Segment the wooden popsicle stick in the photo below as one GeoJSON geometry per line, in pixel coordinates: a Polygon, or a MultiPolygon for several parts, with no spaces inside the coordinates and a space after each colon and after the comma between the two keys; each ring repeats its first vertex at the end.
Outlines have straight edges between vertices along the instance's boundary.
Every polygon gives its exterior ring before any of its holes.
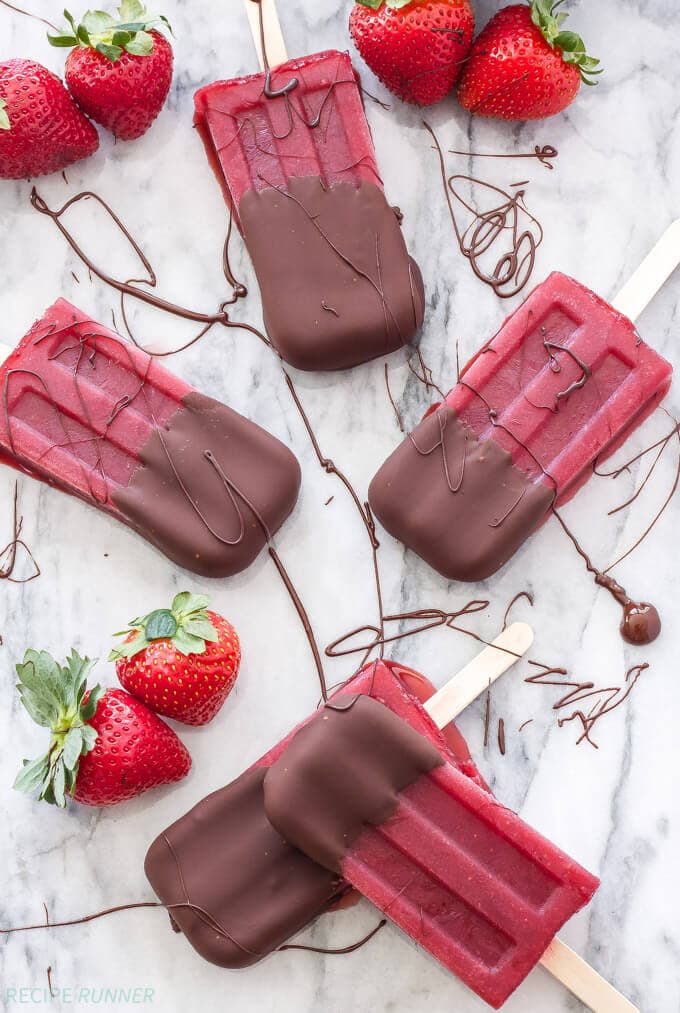
{"type": "Polygon", "coordinates": [[[633,321],[639,317],[680,263],[680,219],[673,222],[612,302],[613,307],[633,321]]]}
{"type": "Polygon", "coordinates": [[[560,940],[555,937],[541,960],[541,965],[595,1013],[639,1013],[639,1009],[594,970],[591,966],[560,940]]]}
{"type": "MultiPolygon", "coordinates": [[[[431,698],[423,705],[439,728],[443,728],[457,717],[477,697],[526,653],[534,639],[533,631],[527,623],[517,622],[510,626],[431,698]]],[[[638,1009],[593,968],[560,940],[555,938],[541,959],[540,964],[595,1013],[639,1013],[638,1009]]]]}
{"type": "Polygon", "coordinates": [[[280,23],[278,17],[274,0],[244,0],[261,70],[265,71],[268,60],[270,66],[274,67],[287,61],[288,57],[280,23]],[[262,48],[260,25],[260,7],[262,15],[267,60],[266,61],[262,48]]]}
{"type": "Polygon", "coordinates": [[[0,365],[2,365],[5,361],[12,353],[14,349],[1,343],[0,344],[0,365]]]}
{"type": "Polygon", "coordinates": [[[494,640],[492,646],[487,646],[467,665],[441,689],[423,705],[439,728],[443,728],[454,719],[474,700],[525,654],[533,642],[534,632],[527,623],[517,622],[511,625],[494,640]]]}

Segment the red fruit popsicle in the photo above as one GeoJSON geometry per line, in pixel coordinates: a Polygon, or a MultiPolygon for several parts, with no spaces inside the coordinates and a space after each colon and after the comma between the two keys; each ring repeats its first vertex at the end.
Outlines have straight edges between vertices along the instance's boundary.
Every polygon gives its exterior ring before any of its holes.
{"type": "MultiPolygon", "coordinates": [[[[202,957],[223,967],[243,967],[254,963],[279,947],[320,913],[336,903],[350,888],[337,874],[317,865],[283,840],[265,817],[262,786],[267,769],[279,759],[298,730],[316,717],[312,715],[231,784],[207,797],[160,835],[149,848],[144,868],[154,890],[164,903],[187,905],[173,908],[173,919],[202,957]]],[[[485,785],[471,759],[465,742],[453,725],[442,734],[418,701],[430,697],[434,687],[417,673],[386,661],[367,667],[346,684],[345,691],[369,694],[389,707],[434,742],[442,754],[478,785],[485,785]]]]}
{"type": "Polygon", "coordinates": [[[361,97],[359,81],[348,54],[333,50],[286,62],[262,74],[211,84],[195,94],[196,122],[212,164],[247,245],[261,289],[265,324],[275,348],[288,363],[305,370],[347,368],[395,350],[411,341],[423,320],[424,296],[420,271],[407,252],[400,226],[400,212],[387,204],[361,97]]]}
{"type": "Polygon", "coordinates": [[[0,460],[84,500],[131,526],[178,564],[208,577],[229,576],[247,567],[294,508],[301,480],[298,462],[281,442],[231,409],[203,395],[159,365],[158,361],[63,300],[57,301],[4,360],[0,346],[0,460]]]}
{"type": "Polygon", "coordinates": [[[440,749],[378,700],[343,692],[330,701],[316,718],[300,730],[264,777],[264,806],[269,821],[285,839],[319,864],[341,876],[493,1007],[498,1009],[539,961],[562,925],[592,898],[599,881],[459,771],[440,749]]]}
{"type": "Polygon", "coordinates": [[[584,286],[556,272],[534,290],[497,333],[463,369],[458,383],[391,455],[372,480],[369,493],[371,507],[386,529],[447,578],[469,581],[483,580],[497,571],[548,516],[552,505],[565,503],[588,480],[594,464],[612,454],[663,399],[671,384],[672,366],[642,341],[631,321],[584,286]]]}

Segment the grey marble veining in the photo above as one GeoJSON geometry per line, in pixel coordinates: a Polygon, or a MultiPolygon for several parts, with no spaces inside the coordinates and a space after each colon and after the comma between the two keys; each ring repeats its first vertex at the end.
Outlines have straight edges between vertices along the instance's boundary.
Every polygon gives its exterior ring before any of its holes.
{"type": "MultiPolygon", "coordinates": [[[[649,1013],[676,1013],[680,1008],[680,797],[677,789],[680,682],[677,677],[677,531],[680,501],[675,500],[647,542],[615,572],[634,595],[656,601],[666,626],[659,642],[642,652],[622,644],[615,603],[592,583],[557,525],[549,524],[492,580],[471,588],[447,583],[385,535],[380,557],[386,612],[434,606],[453,611],[475,596],[490,599],[488,609],[467,623],[484,637],[497,633],[508,600],[525,588],[536,596],[533,610],[519,602],[513,616],[530,620],[538,631],[533,657],[568,668],[578,680],[616,687],[637,660],[651,663],[628,702],[595,730],[599,750],[576,744],[577,726],[556,726],[558,690],[525,684],[526,664],[502,679],[492,693],[492,740],[483,748],[483,703],[472,706],[459,721],[480,766],[500,798],[603,879],[593,904],[566,927],[562,936],[649,1013]],[[493,733],[501,715],[507,728],[507,754],[500,756],[493,733]]],[[[72,806],[67,814],[40,807],[9,789],[20,758],[40,751],[44,738],[19,708],[12,667],[28,645],[63,655],[71,646],[104,659],[122,621],[167,602],[176,590],[205,588],[116,522],[33,481],[19,480],[26,535],[43,573],[27,586],[0,584],[0,679],[5,705],[0,708],[1,923],[39,922],[46,903],[53,921],[152,896],[141,869],[145,849],[155,834],[205,794],[235,776],[317,704],[318,687],[306,641],[272,565],[265,557],[233,580],[208,583],[215,607],[231,619],[243,639],[244,661],[238,684],[218,718],[206,728],[180,731],[194,758],[192,774],[179,785],[102,813],[72,806]]],[[[566,114],[548,123],[508,126],[471,119],[451,100],[425,113],[446,148],[524,152],[549,142],[560,151],[553,173],[533,162],[476,162],[450,157],[451,171],[474,171],[502,185],[528,177],[527,201],[546,227],[534,279],[558,267],[612,296],[680,208],[680,78],[677,3],[601,0],[570,5],[590,48],[607,66],[600,88],[583,93],[566,114]]],[[[484,1010],[486,1006],[391,926],[351,957],[282,953],[245,972],[228,973],[201,962],[158,910],[123,913],[86,926],[1,940],[0,988],[47,988],[47,966],[57,988],[152,988],[154,1010],[344,1013],[350,1009],[406,1013],[484,1010]]],[[[160,292],[207,312],[225,298],[220,255],[228,216],[192,125],[192,94],[202,83],[254,69],[255,58],[241,1],[167,0],[164,7],[176,30],[176,73],[168,108],[141,142],[115,145],[104,137],[99,155],[37,185],[51,205],[86,187],[103,195],[129,225],[158,271],[160,292]]],[[[319,468],[274,356],[246,332],[217,330],[169,364],[185,379],[250,416],[286,441],[300,458],[304,474],[300,503],[276,540],[323,645],[354,626],[375,620],[375,595],[367,536],[342,486],[319,468]]],[[[464,362],[511,309],[475,280],[453,243],[434,151],[421,124],[423,112],[394,102],[389,112],[369,102],[367,109],[389,198],[403,208],[407,243],[423,268],[428,304],[421,350],[443,387],[455,377],[456,341],[464,362]]],[[[49,221],[30,209],[28,183],[0,183],[0,259],[3,281],[2,341],[12,345],[54,298],[62,294],[105,323],[120,313],[115,293],[89,276],[49,221]]],[[[348,373],[293,375],[324,452],[345,470],[363,496],[374,470],[400,439],[384,387],[384,360],[348,373]]],[[[637,539],[674,482],[678,444],[669,446],[651,482],[630,510],[608,518],[607,511],[629,497],[644,474],[645,461],[615,482],[594,478],[564,513],[598,561],[608,564],[637,539]]],[[[281,18],[291,54],[347,44],[347,3],[281,0],[281,18]]],[[[397,644],[391,654],[442,683],[476,651],[472,639],[441,629],[397,644]]],[[[138,270],[129,251],[93,208],[72,215],[79,235],[99,261],[124,278],[138,270]]],[[[41,27],[0,8],[0,58],[31,56],[59,71],[63,55],[45,45],[41,27]]],[[[643,335],[677,365],[678,276],[639,322],[643,335]]],[[[548,975],[536,970],[506,1006],[509,1013],[559,1013],[579,1007],[548,975]]],[[[364,902],[357,909],[321,919],[304,936],[318,945],[343,946],[372,928],[377,913],[364,902]]],[[[430,400],[399,353],[389,359],[391,387],[406,422],[414,424],[430,400]]],[[[132,326],[143,341],[184,341],[192,329],[130,302],[132,326]]],[[[234,316],[259,324],[259,300],[248,258],[235,236],[233,266],[252,291],[234,316]]],[[[659,411],[625,447],[627,458],[670,429],[659,411]]],[[[0,545],[8,536],[14,474],[0,468],[0,545]]],[[[351,662],[328,661],[329,683],[347,676],[351,662]]],[[[385,98],[385,91],[359,62],[368,89],[385,98]]],[[[114,670],[101,661],[99,679],[113,685],[114,670]]],[[[480,24],[498,6],[478,1],[480,24]]],[[[675,386],[666,403],[676,413],[680,403],[675,386]]],[[[48,14],[55,5],[34,0],[35,11],[48,14]]]]}

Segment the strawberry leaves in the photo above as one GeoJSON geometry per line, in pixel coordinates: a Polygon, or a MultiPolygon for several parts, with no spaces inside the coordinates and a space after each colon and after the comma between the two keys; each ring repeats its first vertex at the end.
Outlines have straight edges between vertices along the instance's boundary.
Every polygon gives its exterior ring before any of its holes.
{"type": "Polygon", "coordinates": [[[97,738],[97,731],[89,724],[105,691],[99,684],[87,693],[87,679],[96,662],[80,656],[74,649],[63,665],[58,664],[47,652],[27,650],[22,663],[16,666],[19,679],[17,686],[24,707],[38,725],[52,729],[48,752],[34,761],[24,760],[23,765],[14,783],[16,789],[63,808],[66,804],[66,793],[73,794],[81,757],[91,751],[97,738]]]}
{"type": "Polygon", "coordinates": [[[567,0],[530,0],[530,13],[533,24],[539,28],[549,46],[560,50],[564,62],[575,65],[578,69],[581,79],[586,85],[593,86],[599,83],[591,78],[604,72],[599,67],[600,61],[588,55],[582,38],[575,32],[561,29],[568,16],[565,12],[555,13],[567,0]]]}
{"type": "Polygon", "coordinates": [[[129,628],[114,635],[127,637],[125,642],[111,651],[108,661],[117,661],[123,658],[130,658],[143,651],[155,641],[168,639],[184,656],[205,653],[207,642],[217,643],[219,637],[207,611],[210,600],[208,596],[182,592],[175,596],[171,609],[156,610],[143,617],[131,620],[129,628]]]}
{"type": "Polygon", "coordinates": [[[80,46],[93,49],[114,63],[119,61],[124,52],[140,57],[149,56],[154,50],[153,36],[149,33],[152,28],[163,28],[173,33],[168,19],[162,15],[149,14],[140,0],[121,0],[117,18],[107,12],[99,10],[87,10],[79,25],[67,9],[63,13],[69,27],[60,35],[48,35],[49,43],[56,47],[69,48],[80,46]]]}

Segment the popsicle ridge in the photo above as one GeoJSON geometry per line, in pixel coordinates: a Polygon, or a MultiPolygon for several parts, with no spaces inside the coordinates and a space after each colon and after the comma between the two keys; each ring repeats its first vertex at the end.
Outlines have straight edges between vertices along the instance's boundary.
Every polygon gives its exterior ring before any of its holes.
{"type": "Polygon", "coordinates": [[[0,452],[6,462],[91,503],[130,525],[179,564],[208,576],[226,576],[240,571],[251,562],[291,512],[299,491],[300,473],[296,459],[280,442],[223,404],[203,396],[159,365],[151,356],[90,319],[62,299],[37,322],[0,369],[3,411],[0,420],[0,452]]]}

